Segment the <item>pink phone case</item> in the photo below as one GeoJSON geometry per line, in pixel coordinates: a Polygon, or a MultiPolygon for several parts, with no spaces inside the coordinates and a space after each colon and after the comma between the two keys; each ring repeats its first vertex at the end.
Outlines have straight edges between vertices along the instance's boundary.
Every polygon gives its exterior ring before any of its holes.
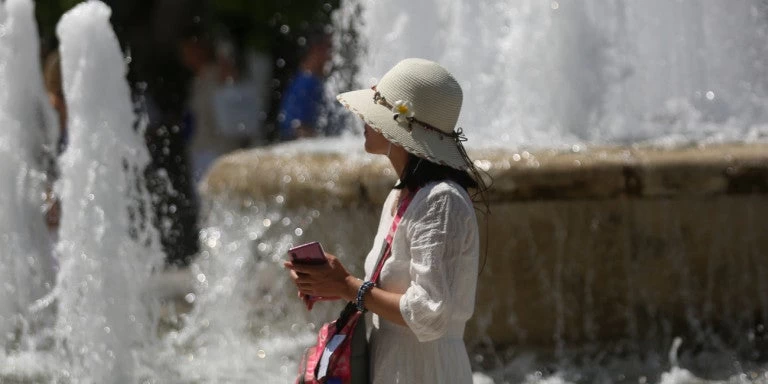
{"type": "Polygon", "coordinates": [[[307,264],[322,264],[326,262],[325,255],[319,242],[311,242],[291,248],[288,251],[292,261],[296,263],[307,264]]]}

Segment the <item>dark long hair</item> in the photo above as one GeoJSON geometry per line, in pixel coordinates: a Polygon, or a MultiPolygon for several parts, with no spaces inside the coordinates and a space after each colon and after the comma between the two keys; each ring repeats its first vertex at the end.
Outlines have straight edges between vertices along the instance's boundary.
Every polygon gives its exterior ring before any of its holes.
{"type": "Polygon", "coordinates": [[[444,181],[453,181],[462,187],[470,196],[473,202],[482,205],[482,209],[479,209],[484,215],[486,231],[484,256],[478,274],[483,272],[487,259],[488,247],[488,215],[490,215],[490,207],[486,195],[489,185],[484,181],[480,173],[472,164],[470,172],[460,170],[444,165],[438,164],[428,160],[421,158],[409,153],[407,162],[402,173],[400,181],[396,184],[394,188],[400,190],[406,189],[410,192],[415,191],[431,182],[444,181]]]}
{"type": "Polygon", "coordinates": [[[484,208],[483,212],[487,214],[490,213],[489,206],[485,193],[488,189],[487,185],[479,173],[475,169],[471,173],[427,160],[408,153],[408,160],[402,173],[400,181],[393,188],[401,190],[415,191],[431,182],[446,181],[450,180],[456,183],[469,193],[473,202],[482,204],[484,208]]]}

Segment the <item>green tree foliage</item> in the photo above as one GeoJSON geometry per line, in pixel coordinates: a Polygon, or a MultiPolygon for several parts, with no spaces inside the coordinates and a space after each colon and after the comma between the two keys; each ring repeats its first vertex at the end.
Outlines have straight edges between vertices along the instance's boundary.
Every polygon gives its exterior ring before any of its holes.
{"type": "MultiPolygon", "coordinates": [[[[211,17],[217,24],[230,30],[243,38],[242,43],[254,48],[267,51],[271,50],[275,42],[273,31],[279,31],[281,26],[287,26],[293,36],[295,32],[299,34],[313,25],[328,23],[330,12],[339,6],[339,0],[201,0],[200,3],[208,3],[212,13],[211,17]]],[[[36,13],[41,37],[46,41],[55,40],[55,26],[62,14],[83,0],[36,0],[36,13]]],[[[156,1],[114,0],[104,1],[113,8],[116,14],[134,13],[136,7],[143,7],[142,14],[148,14],[156,1]],[[125,12],[128,8],[132,12],[125,12]]]]}

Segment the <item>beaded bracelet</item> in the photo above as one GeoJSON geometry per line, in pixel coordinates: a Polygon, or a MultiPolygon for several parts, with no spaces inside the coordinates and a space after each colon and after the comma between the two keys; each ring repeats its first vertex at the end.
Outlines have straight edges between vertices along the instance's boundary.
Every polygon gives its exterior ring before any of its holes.
{"type": "Polygon", "coordinates": [[[364,305],[364,295],[374,287],[374,283],[370,281],[367,281],[362,284],[357,293],[356,302],[356,307],[358,311],[362,312],[366,312],[367,310],[364,305]]]}

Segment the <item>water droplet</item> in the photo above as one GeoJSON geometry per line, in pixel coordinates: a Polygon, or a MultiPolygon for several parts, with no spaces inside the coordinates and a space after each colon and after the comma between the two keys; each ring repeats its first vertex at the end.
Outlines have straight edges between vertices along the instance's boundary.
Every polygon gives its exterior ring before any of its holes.
{"type": "Polygon", "coordinates": [[[559,5],[560,6],[558,2],[556,1],[552,1],[551,4],[551,9],[555,10],[559,9],[559,5]]]}
{"type": "Polygon", "coordinates": [[[706,98],[709,100],[714,100],[716,96],[714,92],[712,91],[707,91],[706,94],[706,98]]]}
{"type": "Polygon", "coordinates": [[[196,295],[193,293],[188,293],[188,294],[184,296],[184,300],[188,303],[193,303],[196,299],[196,295]]]}
{"type": "Polygon", "coordinates": [[[257,356],[262,359],[266,357],[266,352],[264,350],[260,350],[257,352],[257,356]]]}
{"type": "Polygon", "coordinates": [[[300,228],[296,228],[294,232],[296,236],[302,236],[303,232],[304,231],[300,228]]]}
{"type": "Polygon", "coordinates": [[[196,277],[199,282],[202,283],[206,281],[206,276],[203,274],[201,273],[196,276],[196,277]]]}
{"type": "Polygon", "coordinates": [[[286,63],[284,59],[280,58],[276,60],[276,65],[278,68],[282,68],[284,67],[286,63]]]}
{"type": "Polygon", "coordinates": [[[571,149],[573,153],[579,153],[581,150],[581,146],[577,144],[574,144],[571,149]]]}
{"type": "Polygon", "coordinates": [[[268,227],[272,226],[270,225],[272,224],[270,219],[264,219],[263,222],[263,226],[268,228],[268,227]]]}
{"type": "Polygon", "coordinates": [[[108,327],[104,327],[105,334],[106,332],[107,334],[111,333],[111,329],[107,326],[108,327]]]}
{"type": "Polygon", "coordinates": [[[284,24],[285,25],[281,25],[280,30],[280,31],[282,34],[286,34],[290,32],[290,28],[289,26],[284,24]]]}
{"type": "Polygon", "coordinates": [[[512,159],[516,162],[521,160],[521,156],[518,154],[513,154],[512,159]]]}
{"type": "Polygon", "coordinates": [[[291,176],[289,175],[284,175],[282,179],[283,183],[287,184],[291,182],[292,180],[291,176]]]}
{"type": "Polygon", "coordinates": [[[281,221],[281,222],[283,226],[287,226],[291,224],[291,219],[288,217],[284,217],[281,221]]]}
{"type": "Polygon", "coordinates": [[[278,195],[275,197],[275,201],[279,204],[283,204],[285,200],[285,199],[282,195],[278,195]]]}

